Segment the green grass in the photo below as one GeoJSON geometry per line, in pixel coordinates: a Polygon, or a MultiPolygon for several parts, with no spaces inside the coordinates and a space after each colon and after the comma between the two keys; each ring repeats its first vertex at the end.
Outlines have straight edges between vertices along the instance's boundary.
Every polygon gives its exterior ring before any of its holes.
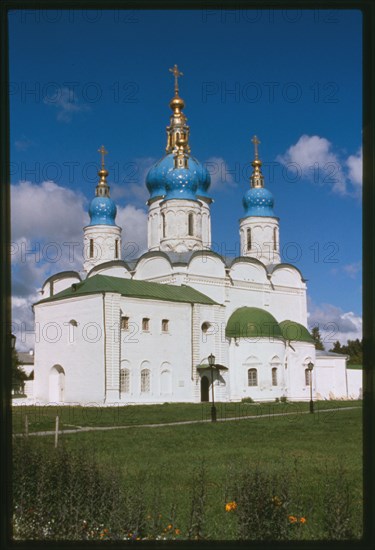
{"type": "MultiPolygon", "coordinates": [[[[356,504],[357,537],[361,534],[362,430],[362,412],[360,408],[347,411],[319,412],[324,403],[318,403],[316,414],[296,414],[292,416],[274,416],[247,420],[149,428],[134,427],[123,430],[92,432],[60,435],[60,444],[83,453],[94,453],[103,466],[117,466],[121,471],[124,485],[131,482],[144,487],[150,514],[160,513],[163,525],[171,520],[171,504],[175,503],[177,516],[176,525],[186,534],[191,498],[191,479],[203,464],[208,490],[206,509],[207,537],[219,539],[234,538],[233,514],[225,512],[225,502],[232,498],[230,483],[232,472],[242,468],[253,468],[258,465],[282,477],[287,472],[294,476],[299,502],[299,510],[289,509],[290,514],[306,515],[307,522],[303,529],[302,538],[319,539],[321,493],[329,479],[342,467],[353,484],[353,494],[356,504]]],[[[154,411],[153,420],[164,418],[168,421],[190,417],[201,408],[182,404],[147,407],[148,412],[154,411]]],[[[28,438],[36,445],[53,447],[53,436],[28,438]]],[[[145,407],[134,407],[134,419],[141,423],[145,421],[145,407]]],[[[337,402],[334,406],[357,406],[357,402],[337,402]]],[[[282,405],[273,404],[275,412],[282,411],[282,405]]],[[[325,407],[332,408],[333,402],[326,402],[325,407]]],[[[298,405],[306,411],[308,403],[298,405]]]]}
{"type": "MultiPolygon", "coordinates": [[[[13,433],[25,433],[25,420],[27,415],[28,428],[29,432],[55,430],[55,416],[59,415],[59,426],[61,430],[83,427],[126,426],[133,425],[166,423],[184,421],[198,421],[210,419],[211,403],[180,403],[175,404],[169,403],[162,405],[136,405],[105,407],[55,406],[45,406],[41,405],[29,406],[16,406],[12,408],[13,433]]],[[[293,412],[298,413],[309,410],[309,402],[283,403],[268,402],[259,404],[253,403],[217,403],[217,419],[231,418],[293,412]]],[[[349,406],[361,406],[361,401],[318,401],[314,405],[317,412],[327,409],[349,406]]]]}

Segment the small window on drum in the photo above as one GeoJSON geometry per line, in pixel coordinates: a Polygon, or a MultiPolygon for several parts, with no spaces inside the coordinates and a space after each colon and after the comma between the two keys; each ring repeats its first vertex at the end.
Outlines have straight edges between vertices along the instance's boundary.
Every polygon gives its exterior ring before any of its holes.
{"type": "Polygon", "coordinates": [[[201,326],[202,333],[206,334],[210,327],[211,326],[209,322],[204,322],[201,326]]]}

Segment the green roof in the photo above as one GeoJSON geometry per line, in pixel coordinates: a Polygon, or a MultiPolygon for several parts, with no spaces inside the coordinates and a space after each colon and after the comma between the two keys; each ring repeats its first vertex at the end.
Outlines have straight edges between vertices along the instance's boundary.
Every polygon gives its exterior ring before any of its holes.
{"type": "Polygon", "coordinates": [[[276,338],[283,338],[280,327],[275,318],[268,312],[262,309],[254,307],[243,307],[236,310],[230,317],[226,326],[226,336],[232,338],[255,338],[259,337],[276,338]]]}
{"type": "Polygon", "coordinates": [[[48,298],[39,301],[38,304],[45,303],[77,296],[96,294],[104,292],[114,292],[125,296],[143,299],[157,300],[188,303],[197,303],[213,305],[217,303],[204,294],[186,285],[179,286],[175,285],[163,284],[131,279],[126,279],[104,275],[94,275],[79,283],[72,285],[68,288],[48,298]]]}
{"type": "Polygon", "coordinates": [[[311,343],[315,343],[313,339],[306,327],[301,324],[294,321],[289,320],[285,320],[280,323],[281,329],[284,339],[290,341],[299,341],[311,343]]]}

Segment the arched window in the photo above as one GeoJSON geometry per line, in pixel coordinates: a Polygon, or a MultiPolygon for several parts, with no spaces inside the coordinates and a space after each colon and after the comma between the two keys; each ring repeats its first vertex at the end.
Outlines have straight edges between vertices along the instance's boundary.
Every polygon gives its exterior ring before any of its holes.
{"type": "Polygon", "coordinates": [[[210,324],[209,322],[206,322],[202,323],[201,327],[202,333],[206,334],[211,325],[210,324]]]}
{"type": "Polygon", "coordinates": [[[258,384],[257,373],[257,369],[253,368],[249,368],[251,369],[248,369],[248,386],[257,386],[258,384]]]}
{"type": "Polygon", "coordinates": [[[274,249],[276,252],[277,248],[277,231],[276,226],[273,230],[273,235],[274,249]]]}
{"type": "Polygon", "coordinates": [[[125,368],[121,368],[120,373],[120,392],[123,393],[129,393],[130,389],[130,373],[129,369],[125,368]]]}
{"type": "Polygon", "coordinates": [[[251,228],[248,228],[247,231],[247,250],[251,250],[252,245],[251,238],[251,228]]]}
{"type": "Polygon", "coordinates": [[[94,257],[94,240],[92,239],[90,239],[89,246],[89,257],[92,258],[94,257]]]}
{"type": "Polygon", "coordinates": [[[162,237],[164,238],[166,235],[166,223],[165,214],[163,213],[161,214],[162,228],[162,237]]]}
{"type": "Polygon", "coordinates": [[[193,215],[194,214],[190,213],[188,215],[188,234],[189,236],[193,236],[194,234],[194,224],[193,215]]]}
{"type": "Polygon", "coordinates": [[[272,370],[272,384],[273,386],[277,386],[278,385],[277,374],[277,367],[273,367],[272,370]]]}
{"type": "Polygon", "coordinates": [[[141,391],[142,393],[146,393],[150,391],[150,371],[147,369],[143,369],[141,372],[141,391]]]}
{"type": "Polygon", "coordinates": [[[115,241],[115,258],[118,259],[119,255],[119,242],[117,238],[115,241]]]}

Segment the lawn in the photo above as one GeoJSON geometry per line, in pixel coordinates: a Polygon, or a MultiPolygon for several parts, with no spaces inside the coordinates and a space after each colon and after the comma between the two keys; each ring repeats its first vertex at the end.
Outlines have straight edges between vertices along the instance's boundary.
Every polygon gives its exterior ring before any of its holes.
{"type": "MultiPolygon", "coordinates": [[[[181,538],[186,538],[193,500],[198,498],[193,492],[193,478],[197,489],[204,485],[204,510],[201,514],[206,538],[225,539],[236,538],[235,517],[236,511],[227,512],[224,505],[235,498],[234,482],[239,471],[251,471],[257,468],[275,474],[280,481],[287,479],[291,481],[291,495],[288,513],[306,518],[306,523],[299,527],[298,539],[317,539],[321,537],[323,491],[332,483],[334,489],[344,478],[350,481],[350,496],[354,504],[353,510],[356,536],[361,535],[362,467],[362,414],[360,402],[317,402],[315,415],[299,413],[308,409],[308,403],[288,404],[257,405],[248,403],[246,410],[262,410],[257,419],[246,419],[221,422],[147,428],[136,427],[136,424],[182,420],[198,420],[209,415],[209,408],[188,404],[156,406],[133,406],[129,417],[128,412],[104,409],[100,416],[90,417],[81,410],[79,424],[67,420],[61,407],[64,424],[86,425],[109,425],[118,419],[117,424],[133,424],[132,428],[107,431],[96,431],[60,435],[59,444],[83,454],[93,454],[104,468],[119,468],[124,486],[131,485],[144,496],[149,518],[159,517],[162,534],[171,523],[181,531],[181,538]],[[276,414],[295,410],[295,414],[289,416],[276,414]],[[359,408],[339,411],[343,406],[354,406],[359,408]],[[337,410],[324,413],[323,408],[333,408],[337,410]]],[[[56,409],[48,408],[44,419],[32,418],[32,409],[27,409],[32,429],[51,429],[56,409]]],[[[29,438],[33,445],[49,449],[53,447],[53,436],[29,438]]],[[[21,426],[26,410],[15,410],[14,420],[21,426]]]]}

